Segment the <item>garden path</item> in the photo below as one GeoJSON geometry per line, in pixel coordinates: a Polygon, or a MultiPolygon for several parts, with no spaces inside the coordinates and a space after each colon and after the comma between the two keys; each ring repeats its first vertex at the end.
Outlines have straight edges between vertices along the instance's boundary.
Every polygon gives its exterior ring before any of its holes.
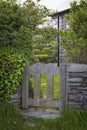
{"type": "Polygon", "coordinates": [[[22,110],[22,114],[25,116],[32,116],[36,117],[49,118],[55,118],[60,116],[61,115],[59,111],[57,110],[51,109],[37,108],[28,108],[30,109],[22,110]]]}

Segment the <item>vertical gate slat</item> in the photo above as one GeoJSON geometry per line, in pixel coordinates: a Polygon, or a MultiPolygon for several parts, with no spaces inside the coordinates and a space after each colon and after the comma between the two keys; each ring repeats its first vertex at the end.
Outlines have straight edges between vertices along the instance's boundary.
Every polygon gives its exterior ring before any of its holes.
{"type": "Polygon", "coordinates": [[[38,105],[39,104],[40,96],[40,74],[38,73],[37,72],[34,76],[34,81],[35,79],[34,84],[34,105],[38,105]]]}
{"type": "Polygon", "coordinates": [[[22,90],[22,107],[23,109],[27,109],[28,107],[28,102],[29,98],[28,100],[29,95],[28,91],[29,93],[29,83],[28,79],[29,81],[28,70],[29,66],[27,62],[26,67],[24,71],[23,77],[22,90]]]}
{"type": "Polygon", "coordinates": [[[61,72],[60,75],[60,87],[61,85],[60,90],[60,94],[61,108],[60,109],[62,110],[66,104],[66,64],[65,63],[61,63],[60,72],[61,72]]]}
{"type": "Polygon", "coordinates": [[[48,74],[47,77],[47,98],[48,102],[51,100],[53,100],[53,75],[52,74],[48,74]]]}

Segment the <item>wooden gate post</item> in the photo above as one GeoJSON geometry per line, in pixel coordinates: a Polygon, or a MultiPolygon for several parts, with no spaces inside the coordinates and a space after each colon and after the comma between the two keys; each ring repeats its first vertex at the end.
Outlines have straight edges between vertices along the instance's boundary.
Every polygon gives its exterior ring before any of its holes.
{"type": "Polygon", "coordinates": [[[29,81],[28,70],[29,66],[27,61],[26,65],[23,76],[23,80],[22,89],[22,107],[23,109],[27,109],[28,108],[28,104],[29,90],[29,81]]]}
{"type": "Polygon", "coordinates": [[[61,58],[60,69],[60,99],[61,105],[60,110],[61,110],[65,107],[66,103],[66,81],[67,83],[66,79],[67,81],[66,76],[67,72],[66,74],[67,70],[67,67],[66,62],[64,49],[63,51],[62,47],[60,51],[61,55],[60,53],[61,58]]]}

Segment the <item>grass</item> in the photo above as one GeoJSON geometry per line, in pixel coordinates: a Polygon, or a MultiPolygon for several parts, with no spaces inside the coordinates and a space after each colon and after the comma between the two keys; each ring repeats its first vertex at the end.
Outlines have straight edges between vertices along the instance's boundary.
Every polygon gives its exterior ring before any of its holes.
{"type": "Polygon", "coordinates": [[[24,117],[22,116],[20,110],[15,106],[10,104],[2,103],[4,104],[0,104],[0,130],[87,130],[87,110],[80,110],[70,109],[66,109],[63,113],[61,117],[53,119],[45,119],[33,117],[24,117]]]}
{"type": "Polygon", "coordinates": [[[85,110],[68,109],[67,109],[62,113],[64,114],[60,117],[53,119],[45,119],[32,117],[28,117],[28,120],[32,120],[30,121],[33,122],[35,125],[35,127],[33,127],[33,130],[35,129],[36,130],[87,130],[87,111],[85,110]]]}
{"type": "Polygon", "coordinates": [[[58,98],[59,100],[60,92],[60,76],[58,75],[54,75],[53,79],[54,77],[53,81],[55,82],[53,82],[54,86],[53,93],[53,99],[57,100],[58,98]]]}
{"type": "Polygon", "coordinates": [[[41,85],[40,90],[40,98],[45,98],[46,97],[47,89],[46,91],[47,85],[47,75],[45,74],[41,74],[40,77],[41,81],[40,79],[41,84],[40,87],[41,85]]]}
{"type": "Polygon", "coordinates": [[[11,104],[4,103],[0,103],[0,130],[28,130],[28,125],[27,127],[25,123],[22,122],[25,122],[25,119],[21,114],[20,110],[15,106],[11,104]]]}

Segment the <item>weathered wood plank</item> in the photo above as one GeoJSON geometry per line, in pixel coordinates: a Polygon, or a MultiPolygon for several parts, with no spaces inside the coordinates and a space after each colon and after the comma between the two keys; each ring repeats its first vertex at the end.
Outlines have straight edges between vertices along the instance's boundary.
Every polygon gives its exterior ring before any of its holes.
{"type": "Polygon", "coordinates": [[[48,74],[47,77],[47,96],[48,104],[50,100],[53,100],[53,75],[52,74],[48,74]]]}
{"type": "Polygon", "coordinates": [[[29,73],[40,73],[49,74],[47,73],[56,74],[60,74],[59,69],[59,67],[57,67],[57,64],[53,64],[51,63],[43,65],[45,64],[43,64],[37,63],[31,66],[29,71],[31,72],[29,73]]]}
{"type": "Polygon", "coordinates": [[[28,69],[29,66],[27,62],[24,72],[23,77],[22,90],[22,107],[23,109],[27,109],[28,107],[28,102],[29,92],[28,94],[29,90],[29,82],[28,69]]]}
{"type": "Polygon", "coordinates": [[[41,74],[38,73],[34,74],[34,104],[37,105],[39,104],[40,96],[40,75],[41,74]]]}
{"type": "Polygon", "coordinates": [[[66,99],[67,101],[66,97],[67,99],[66,94],[66,63],[61,63],[60,68],[60,87],[61,85],[60,90],[60,97],[61,105],[61,109],[63,109],[66,104],[66,99]]]}
{"type": "Polygon", "coordinates": [[[36,101],[33,99],[29,99],[29,103],[28,101],[29,106],[31,106],[44,107],[55,108],[59,108],[61,106],[61,102],[56,100],[54,100],[50,101],[50,104],[47,104],[47,100],[40,100],[38,104],[38,105],[34,103],[36,101]]]}

